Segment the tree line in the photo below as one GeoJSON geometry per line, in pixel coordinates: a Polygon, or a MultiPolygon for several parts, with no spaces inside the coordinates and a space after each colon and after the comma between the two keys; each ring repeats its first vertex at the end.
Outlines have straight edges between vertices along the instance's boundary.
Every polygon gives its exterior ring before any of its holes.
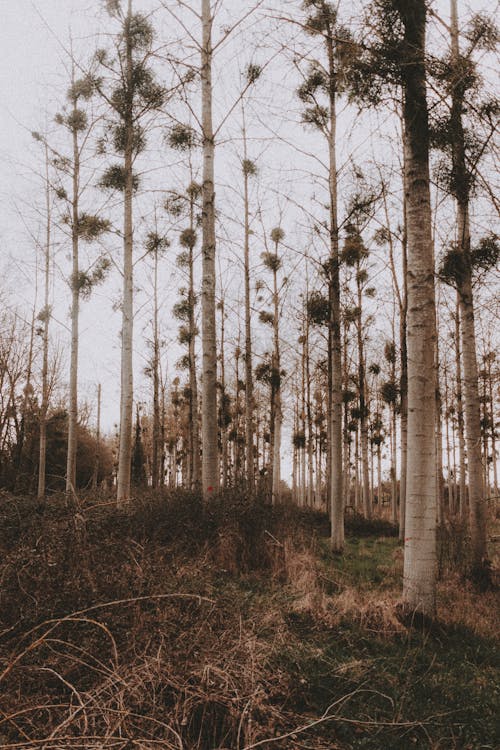
{"type": "Polygon", "coordinates": [[[459,19],[456,0],[450,0],[449,17],[443,18],[422,0],[373,0],[356,24],[332,2],[312,0],[266,8],[258,1],[220,27],[216,2],[164,3],[148,15],[129,0],[105,2],[109,32],[106,46],[78,57],[69,49],[66,100],[48,132],[33,132],[39,150],[44,196],[40,237],[42,308],[32,307],[31,320],[6,306],[2,313],[0,368],[0,479],[11,490],[36,491],[40,500],[63,481],[67,494],[105,480],[115,485],[118,506],[126,506],[139,486],[199,489],[205,498],[231,486],[276,503],[288,500],[330,513],[332,551],[343,552],[345,512],[384,516],[398,524],[405,549],[404,602],[429,615],[435,611],[436,528],[458,518],[467,524],[471,540],[471,576],[488,578],[487,521],[497,493],[498,369],[494,335],[480,326],[476,300],[494,306],[500,248],[496,234],[477,220],[478,211],[499,214],[488,176],[499,104],[489,90],[484,63],[496,52],[499,31],[485,13],[459,19]],[[98,418],[93,434],[79,395],[80,307],[114,273],[120,280],[121,349],[120,408],[116,435],[104,440],[98,418]],[[294,143],[298,169],[309,168],[310,204],[294,205],[294,189],[264,183],[266,148],[290,146],[287,135],[266,132],[266,78],[276,62],[289,69],[296,124],[314,144],[312,152],[294,143]],[[51,349],[54,234],[69,251],[70,338],[68,384],[58,404],[54,396],[62,358],[51,349]],[[352,154],[341,166],[338,157],[362,113],[376,123],[386,116],[398,132],[387,149],[393,153],[362,167],[352,154]],[[135,298],[138,275],[146,264],[150,281],[145,399],[134,395],[135,298]],[[217,59],[226,44],[246,42],[250,51],[237,76],[236,91],[223,90],[217,59]],[[232,199],[219,199],[215,163],[232,131],[236,169],[232,199]],[[160,148],[177,167],[177,185],[167,184],[174,170],[166,168],[148,181],[148,169],[160,148]],[[162,273],[174,268],[182,284],[166,315],[162,273]],[[172,319],[178,323],[176,373],[169,373],[172,356],[163,339],[172,319]],[[180,31],[176,41],[162,39],[159,13],[180,31]],[[290,449],[290,483],[282,481],[284,451],[290,449]],[[237,262],[221,264],[220,247],[230,248],[237,262]]]}

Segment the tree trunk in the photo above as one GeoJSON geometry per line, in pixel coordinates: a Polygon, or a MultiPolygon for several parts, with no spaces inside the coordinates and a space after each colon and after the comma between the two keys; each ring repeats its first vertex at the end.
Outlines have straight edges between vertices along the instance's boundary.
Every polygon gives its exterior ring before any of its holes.
{"type": "Polygon", "coordinates": [[[220,302],[221,321],[221,337],[220,344],[221,348],[220,359],[220,423],[222,470],[222,488],[228,487],[229,471],[229,451],[227,429],[226,419],[227,407],[226,388],[225,367],[225,311],[224,300],[220,302]]]}
{"type": "Polygon", "coordinates": [[[152,485],[153,489],[157,489],[159,485],[159,460],[160,438],[160,404],[159,400],[160,396],[159,391],[160,344],[159,339],[158,304],[158,251],[156,248],[154,258],[154,289],[153,336],[153,423],[152,446],[152,485]]]}
{"type": "MultiPolygon", "coordinates": [[[[360,420],[361,457],[362,475],[362,481],[363,513],[368,520],[371,516],[369,465],[368,432],[368,410],[366,394],[366,383],[364,349],[363,335],[362,324],[363,326],[362,313],[362,288],[360,276],[360,265],[358,260],[357,267],[357,296],[359,315],[357,322],[358,366],[358,377],[360,420]]],[[[380,509],[380,496],[378,499],[380,509]]]]}
{"type": "MultiPolygon", "coordinates": [[[[276,383],[274,391],[274,413],[273,448],[272,461],[273,465],[272,476],[272,504],[279,502],[281,493],[281,440],[282,418],[281,385],[281,366],[280,351],[279,328],[279,298],[277,276],[277,263],[273,272],[273,294],[274,312],[273,319],[274,341],[272,376],[276,383]]],[[[276,242],[276,263],[278,256],[278,242],[276,242]]]]}
{"type": "Polygon", "coordinates": [[[439,336],[438,321],[436,318],[436,337],[435,354],[436,362],[435,366],[436,378],[436,392],[435,396],[436,402],[436,479],[437,509],[437,523],[441,525],[444,521],[443,496],[444,481],[443,474],[443,464],[442,445],[443,441],[442,424],[442,399],[439,378],[440,367],[439,350],[439,336]]]}
{"type": "Polygon", "coordinates": [[[424,0],[407,0],[396,4],[404,25],[405,54],[403,70],[406,162],[406,190],[408,237],[408,465],[403,597],[405,607],[432,617],[435,613],[436,563],[436,400],[435,350],[436,326],[431,212],[429,184],[429,136],[426,94],[425,52],[426,9],[424,0]]]}
{"type": "Polygon", "coordinates": [[[94,468],[92,482],[92,487],[94,491],[97,489],[98,481],[100,458],[101,427],[101,397],[102,393],[101,384],[98,384],[97,395],[97,409],[96,432],[94,459],[94,468]]]}
{"type": "MultiPolygon", "coordinates": [[[[198,411],[199,407],[198,388],[196,364],[196,338],[197,332],[196,328],[195,309],[196,298],[194,280],[194,248],[193,243],[189,242],[189,288],[188,292],[189,312],[189,342],[188,347],[189,369],[189,405],[190,467],[190,485],[192,489],[200,488],[201,482],[199,418],[198,411]]],[[[194,195],[190,192],[190,230],[193,237],[195,232],[195,210],[194,195]]]]}
{"type": "Polygon", "coordinates": [[[50,277],[51,221],[50,187],[49,176],[49,154],[47,145],[45,145],[45,175],[46,185],[45,190],[47,223],[46,230],[44,285],[43,340],[42,371],[42,395],[39,419],[40,419],[39,434],[39,452],[38,485],[37,496],[39,500],[44,500],[46,492],[46,463],[47,441],[47,417],[49,401],[48,365],[49,345],[49,326],[51,314],[49,305],[50,277]]]}
{"type": "Polygon", "coordinates": [[[244,162],[243,176],[244,180],[244,283],[245,305],[245,443],[246,465],[246,479],[249,491],[253,494],[255,487],[254,429],[253,425],[254,411],[252,348],[251,321],[250,261],[250,224],[249,201],[249,173],[245,166],[248,158],[246,132],[243,128],[244,162]]]}
{"type": "Polygon", "coordinates": [[[465,447],[465,433],[463,401],[462,376],[460,334],[460,304],[458,294],[455,316],[455,338],[456,384],[456,400],[458,441],[459,457],[459,513],[463,519],[465,516],[467,505],[467,493],[466,470],[465,447]]]}
{"type": "MultiPolygon", "coordinates": [[[[79,265],[79,193],[80,159],[77,128],[73,127],[72,131],[73,141],[73,184],[72,207],[72,267],[71,288],[72,294],[71,317],[71,339],[68,426],[67,458],[66,473],[66,493],[74,492],[76,485],[77,432],[78,418],[78,359],[79,337],[80,272],[79,265]]],[[[75,122],[77,121],[78,108],[75,100],[73,111],[75,122]]]]}
{"type": "MultiPolygon", "coordinates": [[[[455,187],[454,191],[457,204],[457,248],[464,256],[463,271],[458,280],[464,384],[466,437],[469,485],[469,511],[472,553],[473,575],[487,575],[488,566],[487,559],[486,506],[482,476],[481,445],[481,425],[473,298],[470,256],[469,187],[469,176],[466,164],[465,141],[462,119],[465,91],[460,79],[454,81],[452,89],[452,109],[450,123],[453,141],[452,148],[453,170],[455,177],[455,187]]],[[[460,66],[457,8],[456,0],[451,0],[451,55],[456,79],[460,66]]]]}
{"type": "Polygon", "coordinates": [[[487,359],[487,363],[488,367],[487,371],[488,379],[488,393],[491,415],[490,427],[491,431],[491,448],[493,475],[493,494],[495,498],[498,498],[498,475],[497,460],[496,437],[497,439],[495,420],[495,406],[493,384],[493,379],[494,375],[492,371],[492,361],[494,361],[496,357],[494,352],[490,352],[487,359]]]}
{"type": "Polygon", "coordinates": [[[403,170],[404,193],[403,214],[403,232],[402,255],[403,287],[402,291],[400,321],[400,360],[401,364],[400,385],[400,400],[401,452],[401,460],[399,502],[399,538],[402,542],[405,538],[407,481],[408,439],[408,361],[407,338],[408,292],[408,275],[407,271],[408,251],[407,224],[406,181],[406,169],[404,165],[403,170]]]}
{"type": "Polygon", "coordinates": [[[202,18],[201,78],[202,88],[202,132],[203,154],[202,221],[203,246],[202,251],[202,385],[202,484],[205,498],[217,491],[219,486],[217,396],[217,354],[215,300],[216,285],[215,256],[216,249],[215,226],[214,160],[215,150],[212,116],[212,17],[210,0],[201,0],[202,18]]]}
{"type": "Polygon", "coordinates": [[[342,552],[344,545],[344,514],[342,444],[342,359],[340,293],[338,214],[336,147],[336,76],[333,29],[326,36],[329,82],[329,136],[328,140],[329,156],[329,209],[330,213],[329,306],[328,359],[329,394],[328,413],[329,423],[328,427],[329,441],[329,475],[328,479],[331,528],[331,547],[334,552],[342,552]]]}
{"type": "Polygon", "coordinates": [[[117,491],[117,504],[121,507],[127,504],[130,499],[133,419],[133,218],[132,214],[133,198],[133,144],[134,136],[133,123],[133,75],[132,42],[130,30],[133,3],[129,0],[126,24],[126,85],[128,97],[124,117],[125,140],[124,157],[125,186],[124,195],[124,236],[122,323],[120,428],[117,491]]]}

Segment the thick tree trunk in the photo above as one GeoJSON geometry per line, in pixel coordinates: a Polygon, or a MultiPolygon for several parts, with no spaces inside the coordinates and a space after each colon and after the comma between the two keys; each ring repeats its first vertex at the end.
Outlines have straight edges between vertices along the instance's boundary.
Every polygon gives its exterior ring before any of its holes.
{"type": "Polygon", "coordinates": [[[403,70],[404,90],[404,111],[406,150],[406,192],[408,232],[408,464],[403,596],[405,607],[432,617],[435,613],[436,563],[436,446],[435,431],[436,419],[435,328],[436,324],[431,212],[429,184],[429,139],[425,71],[425,47],[426,9],[424,0],[407,0],[395,3],[404,24],[405,34],[405,57],[403,70]]]}
{"type": "Polygon", "coordinates": [[[217,409],[217,351],[215,302],[216,282],[215,259],[216,246],[215,229],[215,209],[214,166],[215,148],[212,117],[212,19],[210,0],[202,0],[202,38],[201,61],[203,167],[202,208],[202,351],[202,479],[203,493],[206,498],[219,488],[217,409]]]}

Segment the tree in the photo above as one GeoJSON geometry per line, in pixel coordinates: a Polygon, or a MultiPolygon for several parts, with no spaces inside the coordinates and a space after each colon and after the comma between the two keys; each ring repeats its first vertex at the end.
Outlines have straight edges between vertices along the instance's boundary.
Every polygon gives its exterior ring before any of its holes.
{"type": "Polygon", "coordinates": [[[271,271],[273,278],[272,295],[273,313],[264,319],[271,323],[273,328],[273,348],[271,360],[271,433],[272,470],[271,495],[273,505],[279,501],[281,489],[281,436],[283,417],[282,409],[281,382],[282,375],[281,370],[280,340],[279,331],[280,307],[278,273],[281,267],[281,260],[278,254],[280,245],[285,237],[284,230],[276,226],[269,235],[274,246],[274,252],[263,252],[262,259],[265,267],[271,271]]]}
{"type": "Polygon", "coordinates": [[[396,21],[402,24],[402,48],[404,64],[401,69],[404,97],[406,188],[408,245],[408,464],[403,599],[408,608],[433,616],[435,611],[436,524],[436,446],[435,441],[436,407],[435,403],[436,381],[434,354],[436,331],[433,248],[429,180],[429,137],[425,61],[426,7],[424,0],[394,0],[391,4],[397,15],[396,21]]]}
{"type": "Polygon", "coordinates": [[[130,497],[132,445],[133,397],[133,268],[133,197],[139,185],[139,179],[133,169],[135,159],[145,146],[145,134],[141,123],[147,114],[160,108],[165,100],[165,89],[155,82],[149,63],[153,39],[153,30],[145,15],[132,12],[132,0],[128,0],[126,12],[122,8],[121,0],[106,4],[110,15],[118,21],[119,27],[115,47],[116,59],[112,60],[104,49],[97,52],[97,60],[109,78],[96,81],[96,87],[113,112],[115,119],[112,125],[114,149],[123,156],[123,163],[110,166],[102,177],[100,183],[103,189],[117,190],[123,193],[123,284],[121,350],[121,386],[120,431],[117,486],[117,501],[120,506],[126,504],[130,497]]]}
{"type": "Polygon", "coordinates": [[[90,243],[98,240],[109,227],[109,222],[89,213],[81,211],[81,201],[84,191],[85,182],[82,178],[81,172],[83,152],[87,145],[95,124],[89,121],[87,112],[82,108],[82,104],[89,101],[96,91],[91,74],[77,80],[74,60],[72,60],[72,76],[71,85],[67,93],[69,111],[65,109],[56,115],[56,122],[69,132],[72,143],[72,157],[66,157],[52,149],[53,161],[58,171],[59,181],[57,195],[68,208],[62,219],[70,227],[72,251],[72,272],[70,277],[71,299],[71,330],[68,419],[68,443],[66,477],[66,492],[74,491],[76,479],[77,434],[78,416],[78,366],[80,298],[89,296],[94,286],[103,281],[110,264],[106,256],[100,256],[90,269],[83,271],[80,266],[80,241],[90,243]],[[67,175],[71,182],[69,195],[65,188],[63,177],[67,175]]]}
{"type": "Polygon", "coordinates": [[[212,30],[213,18],[210,0],[201,0],[202,42],[201,55],[202,116],[203,177],[202,182],[202,263],[202,344],[203,348],[202,387],[202,478],[203,490],[205,497],[219,488],[217,417],[217,356],[215,300],[216,286],[215,257],[216,252],[214,167],[215,145],[212,112],[212,30]]]}
{"type": "Polygon", "coordinates": [[[246,478],[250,492],[253,492],[255,483],[254,431],[253,361],[252,356],[251,300],[250,285],[250,232],[249,183],[251,177],[256,175],[257,168],[254,162],[248,158],[246,130],[244,125],[243,132],[243,139],[244,149],[242,167],[244,186],[244,259],[245,317],[245,437],[246,463],[246,478]]]}
{"type": "Polygon", "coordinates": [[[39,414],[39,452],[37,497],[41,500],[45,499],[46,487],[47,426],[47,419],[49,404],[50,389],[49,380],[49,328],[51,316],[50,295],[50,281],[52,233],[52,192],[49,175],[49,149],[47,144],[38,134],[34,134],[35,139],[44,143],[45,165],[45,204],[46,216],[44,258],[44,306],[38,315],[38,319],[42,325],[42,390],[39,414]]]}
{"type": "Polygon", "coordinates": [[[157,230],[149,233],[146,240],[146,253],[153,257],[153,315],[152,326],[153,330],[151,367],[147,371],[151,374],[153,383],[153,416],[151,472],[152,486],[155,490],[160,484],[160,462],[161,438],[160,371],[161,342],[160,337],[158,289],[159,284],[158,280],[159,260],[170,245],[168,238],[159,234],[157,230]]]}
{"type": "Polygon", "coordinates": [[[304,122],[318,129],[326,139],[328,151],[328,165],[329,219],[328,223],[329,245],[329,260],[324,264],[328,282],[329,318],[328,363],[328,472],[327,482],[331,523],[331,544],[334,551],[341,552],[344,544],[344,527],[342,407],[342,357],[340,295],[338,198],[336,147],[337,117],[336,110],[338,94],[343,90],[343,71],[346,54],[350,48],[351,38],[349,32],[337,23],[337,12],[333,4],[324,0],[304,0],[303,5],[306,15],[304,26],[306,32],[320,39],[326,58],[325,64],[314,62],[298,91],[299,98],[307,105],[303,115],[304,122]],[[326,107],[319,101],[321,93],[326,99],[326,107]]]}
{"type": "Polygon", "coordinates": [[[368,253],[361,236],[359,229],[350,222],[346,227],[346,236],[341,258],[345,264],[355,268],[356,298],[356,306],[353,312],[353,319],[355,323],[357,335],[358,379],[359,410],[356,416],[359,420],[360,427],[363,495],[363,512],[367,519],[371,517],[368,444],[368,431],[369,411],[367,395],[366,366],[364,347],[363,294],[367,292],[366,285],[368,274],[364,266],[368,253]]]}
{"type": "MultiPolygon", "coordinates": [[[[476,343],[473,286],[474,261],[481,262],[481,256],[473,253],[471,246],[470,213],[470,196],[474,178],[473,158],[468,158],[468,151],[478,146],[466,131],[463,119],[467,107],[466,98],[476,84],[475,68],[471,53],[477,48],[492,49],[498,38],[498,31],[484,18],[475,18],[476,22],[469,31],[469,48],[463,56],[460,50],[458,22],[457,1],[451,0],[450,45],[450,55],[441,74],[444,79],[450,100],[449,114],[440,124],[438,134],[440,145],[449,152],[451,163],[449,188],[456,201],[457,227],[457,241],[443,261],[442,275],[452,277],[457,289],[463,366],[463,380],[465,403],[465,428],[468,463],[469,514],[472,548],[472,575],[482,581],[489,579],[486,526],[486,504],[481,451],[481,422],[476,343]]],[[[493,251],[487,261],[487,265],[494,263],[499,254],[492,243],[493,251]]]]}
{"type": "Polygon", "coordinates": [[[408,439],[403,600],[404,608],[430,616],[435,614],[436,574],[436,514],[437,510],[436,475],[436,364],[435,360],[436,318],[434,283],[434,261],[430,196],[429,157],[429,121],[427,103],[425,41],[427,16],[425,0],[377,0],[370,7],[370,27],[376,33],[370,45],[361,44],[358,58],[351,68],[352,90],[356,97],[369,104],[376,105],[382,101],[386,89],[402,89],[403,95],[405,205],[408,254],[407,266],[408,298],[407,326],[408,336],[408,439]]]}

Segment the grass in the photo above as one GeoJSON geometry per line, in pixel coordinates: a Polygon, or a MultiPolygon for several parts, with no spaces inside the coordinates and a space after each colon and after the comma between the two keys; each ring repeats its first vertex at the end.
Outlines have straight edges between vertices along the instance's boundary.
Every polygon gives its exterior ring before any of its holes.
{"type": "Polygon", "coordinates": [[[498,598],[496,592],[476,593],[453,574],[441,580],[439,620],[426,632],[405,628],[395,612],[401,586],[402,554],[390,526],[372,528],[353,518],[344,556],[331,555],[327,541],[328,526],[322,515],[250,503],[247,497],[219,498],[204,507],[197,496],[181,493],[167,498],[141,497],[130,511],[118,513],[105,499],[90,498],[71,508],[63,498],[52,498],[47,505],[7,496],[0,498],[0,747],[11,750],[92,748],[206,750],[313,750],[364,748],[486,750],[500,745],[495,723],[499,694],[497,624],[498,598]]]}

